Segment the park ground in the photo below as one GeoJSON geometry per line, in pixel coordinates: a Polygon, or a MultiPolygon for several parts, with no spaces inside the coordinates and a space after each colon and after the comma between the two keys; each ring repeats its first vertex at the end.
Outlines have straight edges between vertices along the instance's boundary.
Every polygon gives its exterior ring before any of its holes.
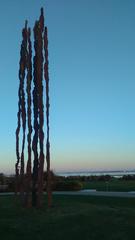
{"type": "Polygon", "coordinates": [[[125,180],[114,178],[110,179],[112,180],[106,181],[96,181],[98,180],[92,181],[87,181],[83,182],[83,188],[86,189],[96,189],[98,191],[117,191],[122,192],[135,191],[135,180],[125,180]]]}
{"type": "Polygon", "coordinates": [[[53,205],[51,209],[46,208],[46,198],[44,199],[45,201],[43,209],[26,209],[21,207],[19,199],[15,200],[14,196],[0,196],[0,239],[3,240],[28,240],[39,240],[43,239],[52,240],[95,240],[99,239],[106,240],[135,240],[135,198],[125,198],[85,196],[73,196],[55,195],[53,198],[53,205]]]}

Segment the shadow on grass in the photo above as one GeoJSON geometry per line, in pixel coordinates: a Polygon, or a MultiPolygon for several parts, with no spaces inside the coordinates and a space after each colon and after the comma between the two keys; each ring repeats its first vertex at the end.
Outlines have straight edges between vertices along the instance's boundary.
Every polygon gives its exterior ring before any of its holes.
{"type": "MultiPolygon", "coordinates": [[[[25,209],[20,206],[20,202],[15,200],[13,196],[6,196],[0,197],[0,232],[1,240],[14,239],[25,240],[30,239],[37,240],[41,239],[54,240],[70,239],[77,240],[95,240],[99,239],[106,240],[130,240],[135,239],[135,234],[134,230],[135,222],[135,199],[123,198],[118,198],[86,196],[64,196],[54,196],[53,201],[54,205],[50,210],[45,207],[41,210],[35,209],[25,209]]],[[[45,203],[47,203],[47,199],[45,197],[45,203]]]]}

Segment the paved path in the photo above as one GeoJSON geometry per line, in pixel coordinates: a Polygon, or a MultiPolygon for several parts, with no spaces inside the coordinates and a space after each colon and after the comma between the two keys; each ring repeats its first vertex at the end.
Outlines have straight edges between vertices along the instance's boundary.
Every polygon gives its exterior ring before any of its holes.
{"type": "Polygon", "coordinates": [[[114,197],[122,197],[135,198],[135,192],[113,192],[101,191],[81,190],[82,191],[77,191],[75,192],[71,191],[67,192],[63,191],[64,192],[54,192],[54,194],[67,195],[76,195],[91,196],[99,196],[114,197]]]}
{"type": "MultiPolygon", "coordinates": [[[[135,198],[135,192],[112,192],[91,190],[82,190],[80,191],[54,191],[53,194],[58,195],[76,195],[91,196],[99,196],[114,197],[120,197],[135,198]]],[[[8,193],[4,192],[6,193],[0,193],[0,197],[1,196],[7,195],[6,196],[14,195],[14,193],[12,192],[6,192],[8,193]]]]}

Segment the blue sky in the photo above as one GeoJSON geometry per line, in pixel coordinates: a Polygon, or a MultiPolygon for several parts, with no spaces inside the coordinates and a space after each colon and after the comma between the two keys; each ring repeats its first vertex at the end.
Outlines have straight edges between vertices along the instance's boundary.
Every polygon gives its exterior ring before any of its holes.
{"type": "Polygon", "coordinates": [[[135,169],[135,0],[97,0],[51,0],[41,1],[25,0],[21,1],[15,0],[4,0],[0,5],[0,76],[1,80],[0,95],[1,122],[0,127],[0,172],[14,172],[14,165],[16,160],[15,151],[15,132],[17,121],[17,103],[19,56],[21,37],[21,30],[24,24],[25,19],[27,18],[31,27],[39,16],[40,8],[45,7],[46,23],[48,27],[49,39],[50,83],[51,111],[50,121],[51,129],[51,151],[52,159],[51,166],[54,171],[64,171],[126,169],[135,169]]]}

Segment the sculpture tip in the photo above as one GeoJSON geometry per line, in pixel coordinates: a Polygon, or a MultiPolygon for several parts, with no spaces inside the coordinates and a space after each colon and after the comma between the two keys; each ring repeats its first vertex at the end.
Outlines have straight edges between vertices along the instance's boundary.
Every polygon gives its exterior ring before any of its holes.
{"type": "Polygon", "coordinates": [[[28,22],[26,19],[25,24],[25,28],[27,28],[28,22]]]}
{"type": "Polygon", "coordinates": [[[41,15],[43,15],[44,11],[43,12],[43,7],[41,7],[41,15]]]}

